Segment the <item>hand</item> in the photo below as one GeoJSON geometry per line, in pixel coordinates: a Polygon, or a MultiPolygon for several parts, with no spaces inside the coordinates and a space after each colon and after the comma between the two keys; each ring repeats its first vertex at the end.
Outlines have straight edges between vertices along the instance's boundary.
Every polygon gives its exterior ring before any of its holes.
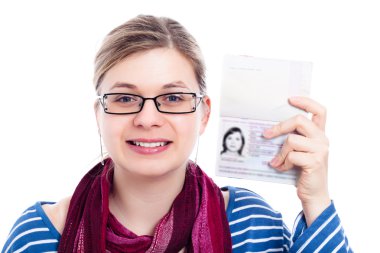
{"type": "Polygon", "coordinates": [[[298,196],[301,201],[307,223],[310,226],[315,219],[330,205],[330,200],[328,190],[327,170],[328,166],[328,151],[329,143],[325,134],[326,112],[325,108],[310,98],[304,97],[294,97],[289,99],[290,104],[307,112],[313,115],[311,120],[302,115],[298,115],[280,123],[264,131],[264,138],[273,138],[284,134],[288,134],[288,136],[279,152],[269,164],[280,171],[286,171],[295,168],[300,169],[300,174],[297,183],[297,192],[298,196]]]}

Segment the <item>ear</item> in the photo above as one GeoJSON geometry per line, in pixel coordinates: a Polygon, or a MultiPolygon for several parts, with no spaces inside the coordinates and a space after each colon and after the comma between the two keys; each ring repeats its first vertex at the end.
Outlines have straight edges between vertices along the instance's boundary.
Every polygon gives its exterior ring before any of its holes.
{"type": "Polygon", "coordinates": [[[205,130],[206,127],[210,116],[211,110],[211,101],[209,97],[208,96],[204,96],[202,100],[202,116],[200,128],[199,135],[202,135],[205,130]]]}
{"type": "Polygon", "coordinates": [[[94,111],[96,119],[98,129],[100,132],[99,117],[99,113],[101,113],[101,105],[99,99],[96,99],[94,103],[94,111]]]}

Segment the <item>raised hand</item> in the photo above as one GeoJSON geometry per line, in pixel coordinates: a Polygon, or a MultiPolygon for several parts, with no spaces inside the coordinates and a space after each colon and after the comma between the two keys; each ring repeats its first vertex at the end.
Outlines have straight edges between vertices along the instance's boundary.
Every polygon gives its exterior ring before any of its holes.
{"type": "Polygon", "coordinates": [[[330,205],[330,200],[328,192],[328,156],[329,142],[325,134],[326,110],[322,105],[311,99],[306,97],[293,97],[288,100],[290,104],[307,112],[312,114],[311,120],[302,115],[295,116],[287,120],[283,121],[264,132],[264,138],[273,138],[285,134],[289,134],[281,150],[273,159],[269,164],[280,171],[286,171],[293,168],[300,170],[300,174],[297,184],[297,193],[302,203],[303,208],[308,226],[330,205]]]}

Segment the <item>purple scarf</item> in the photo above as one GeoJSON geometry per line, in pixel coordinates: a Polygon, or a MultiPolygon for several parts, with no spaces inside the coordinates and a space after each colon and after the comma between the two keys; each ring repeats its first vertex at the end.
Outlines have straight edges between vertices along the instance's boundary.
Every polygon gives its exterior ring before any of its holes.
{"type": "Polygon", "coordinates": [[[232,252],[231,236],[225,210],[223,197],[221,191],[209,177],[195,164],[191,162],[188,163],[186,176],[183,188],[174,201],[170,210],[160,221],[156,227],[153,236],[138,236],[121,225],[109,211],[108,198],[111,185],[113,180],[107,180],[108,175],[113,176],[112,162],[109,158],[103,166],[98,164],[83,177],[72,196],[64,230],[60,242],[58,252],[99,253],[110,252],[114,253],[125,252],[151,252],[179,252],[182,248],[186,248],[187,252],[204,252],[211,253],[232,252]]]}

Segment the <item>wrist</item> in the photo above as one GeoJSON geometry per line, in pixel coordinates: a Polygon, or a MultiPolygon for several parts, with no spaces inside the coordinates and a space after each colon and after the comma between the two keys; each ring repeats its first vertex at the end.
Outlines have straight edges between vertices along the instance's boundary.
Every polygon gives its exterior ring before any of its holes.
{"type": "Polygon", "coordinates": [[[314,198],[307,201],[302,201],[303,212],[305,216],[306,222],[308,227],[312,224],[327,207],[331,205],[331,200],[328,194],[315,198],[314,198]]]}

